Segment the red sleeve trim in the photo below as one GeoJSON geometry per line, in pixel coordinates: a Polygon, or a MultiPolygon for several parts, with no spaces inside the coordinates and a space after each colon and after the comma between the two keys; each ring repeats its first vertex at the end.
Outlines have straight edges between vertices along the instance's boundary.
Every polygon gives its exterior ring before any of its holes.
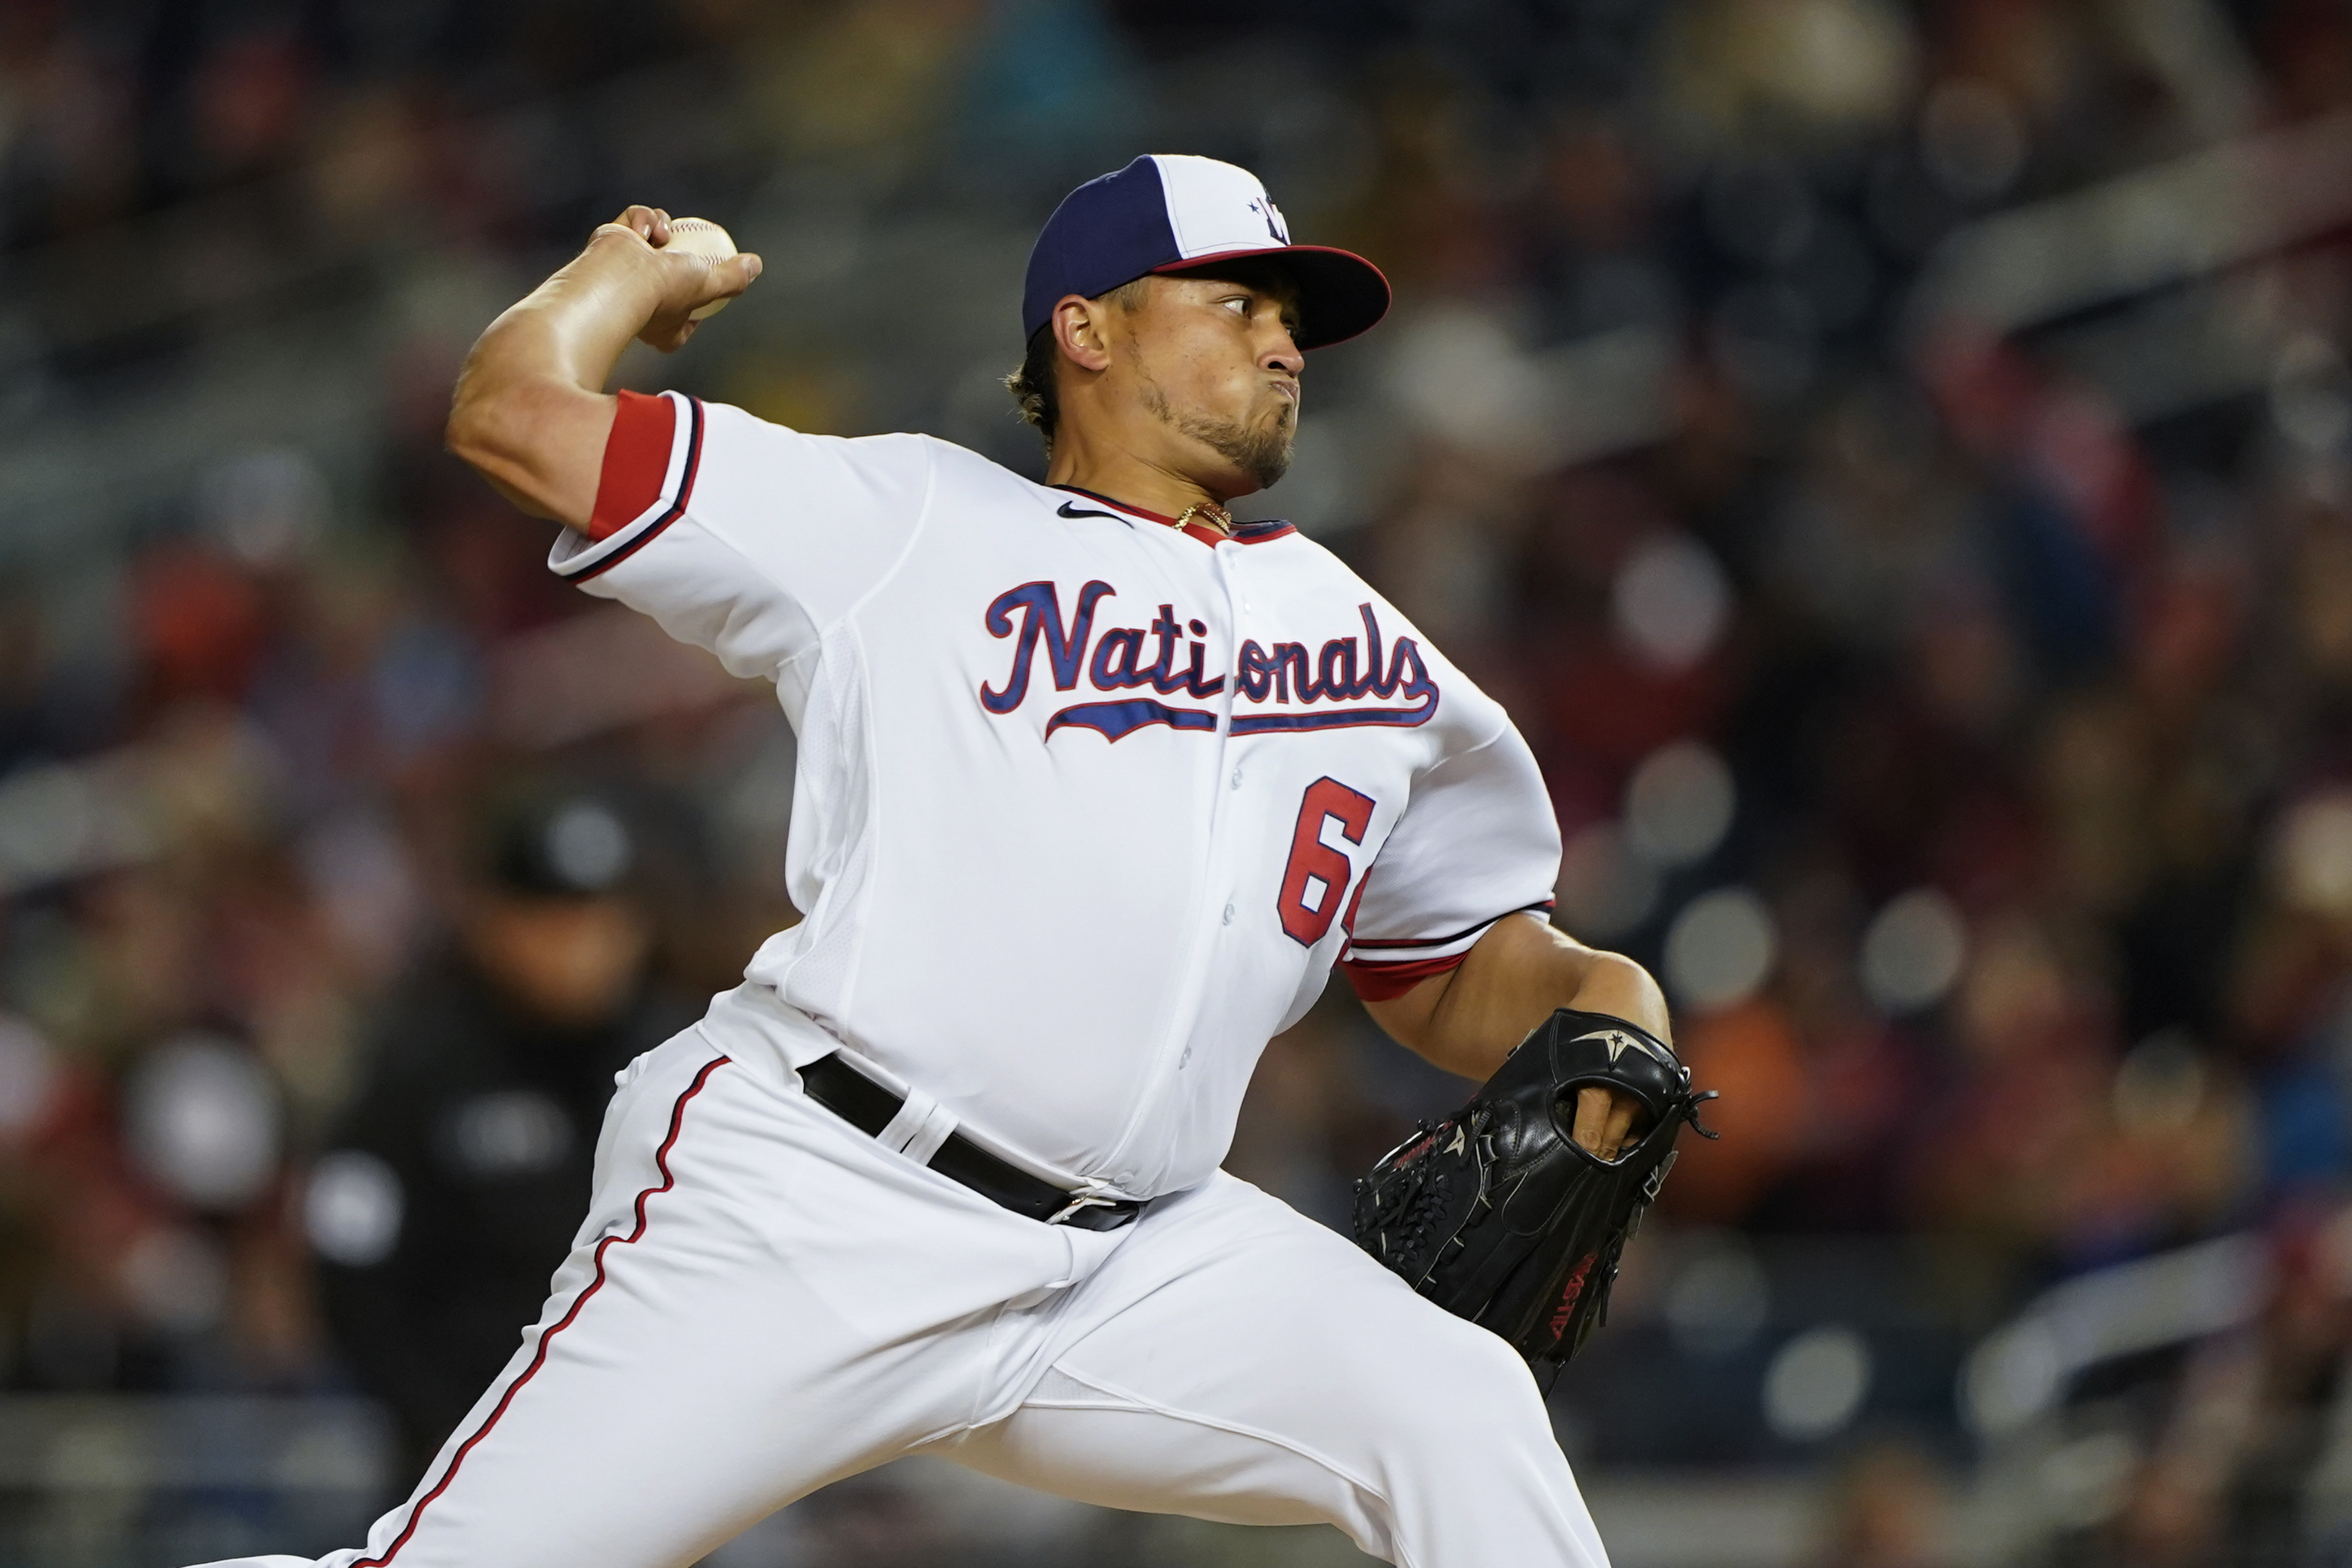
{"type": "Polygon", "coordinates": [[[1454,970],[1467,959],[1469,949],[1451,956],[1402,963],[1367,963],[1345,960],[1339,966],[1360,998],[1366,1001],[1385,1001],[1402,996],[1429,977],[1454,970]]]}
{"type": "Polygon", "coordinates": [[[586,532],[593,540],[602,541],[645,515],[660,498],[670,459],[675,431],[675,409],[669,398],[624,391],[619,393],[616,415],[604,452],[598,491],[586,532]]]}

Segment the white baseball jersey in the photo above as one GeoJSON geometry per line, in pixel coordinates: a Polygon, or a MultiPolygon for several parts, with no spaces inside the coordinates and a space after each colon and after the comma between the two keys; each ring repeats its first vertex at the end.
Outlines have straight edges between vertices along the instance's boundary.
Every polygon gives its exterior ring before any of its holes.
{"type": "Polygon", "coordinates": [[[769,1030],[795,1067],[844,1043],[928,1098],[930,1148],[952,1124],[1046,1168],[1139,1197],[1197,1186],[1221,1161],[1262,1045],[1308,1009],[1337,961],[1368,995],[1391,995],[1455,963],[1497,917],[1548,906],[1560,853],[1557,826],[1531,754],[1506,715],[1339,559],[1285,523],[1242,524],[1231,539],[1083,492],[1035,484],[954,444],[915,434],[845,439],[801,434],[725,405],[624,394],[591,529],[562,536],[551,565],[588,591],[638,608],[739,674],[772,678],[800,743],[787,877],[803,922],[765,942],[713,1026],[769,1030]]]}

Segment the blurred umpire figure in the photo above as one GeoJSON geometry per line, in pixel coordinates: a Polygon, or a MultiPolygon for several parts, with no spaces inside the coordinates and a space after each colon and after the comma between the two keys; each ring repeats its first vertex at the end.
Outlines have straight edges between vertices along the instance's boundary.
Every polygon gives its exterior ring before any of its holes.
{"type": "Polygon", "coordinates": [[[694,1010],[657,993],[648,981],[654,927],[636,888],[642,838],[617,803],[587,788],[542,780],[509,787],[488,801],[475,827],[455,938],[421,965],[390,998],[373,1031],[364,1081],[314,1168],[305,1208],[331,1330],[363,1388],[389,1406],[400,1429],[404,1489],[510,1354],[541,1304],[587,1208],[597,1130],[620,1068],[692,1021],[694,1010]]]}

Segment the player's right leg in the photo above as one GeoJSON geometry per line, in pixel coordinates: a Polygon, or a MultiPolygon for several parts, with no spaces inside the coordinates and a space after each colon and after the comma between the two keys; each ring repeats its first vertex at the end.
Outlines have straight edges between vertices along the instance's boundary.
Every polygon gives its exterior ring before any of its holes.
{"type": "MultiPolygon", "coordinates": [[[[607,1117],[590,1218],[518,1354],[443,1448],[411,1499],[376,1522],[364,1547],[330,1554],[319,1568],[680,1568],[794,1497],[968,1423],[986,1379],[988,1334],[1003,1301],[1066,1281],[1074,1256],[1059,1232],[1014,1216],[866,1139],[764,1069],[727,1060],[692,1030],[643,1059],[607,1117]]],[[[267,1557],[217,1568],[297,1568],[296,1559],[267,1557]]]]}

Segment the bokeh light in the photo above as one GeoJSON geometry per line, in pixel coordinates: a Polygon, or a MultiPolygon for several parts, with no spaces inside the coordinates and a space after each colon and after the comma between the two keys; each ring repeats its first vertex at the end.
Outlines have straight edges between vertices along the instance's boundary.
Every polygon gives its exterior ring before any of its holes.
{"type": "Polygon", "coordinates": [[[193,1034],[157,1046],[132,1071],[125,1088],[125,1145],[141,1168],[177,1197],[196,1208],[218,1211],[237,1208],[258,1197],[277,1175],[280,1121],[277,1087],[249,1051],[225,1039],[193,1034]]]}
{"type": "Polygon", "coordinates": [[[1672,995],[1684,1005],[1703,1011],[1721,1010],[1752,995],[1769,975],[1777,956],[1778,935],[1773,916],[1762,899],[1750,888],[1736,887],[1714,890],[1693,900],[1673,919],[1664,942],[1664,977],[1672,995]]]}
{"type": "Polygon", "coordinates": [[[1730,772],[1721,757],[1703,742],[1684,739],[1653,752],[1635,768],[1626,788],[1625,814],[1628,837],[1643,856],[1665,868],[1703,862],[1722,841],[1732,823],[1737,794],[1730,772]]]}
{"type": "Polygon", "coordinates": [[[1861,977],[1864,989],[1878,1006],[1893,1014],[1915,1011],[1940,1002],[1958,978],[1967,958],[1967,931],[1963,915],[1948,895],[1935,888],[1919,888],[1897,895],[1874,916],[1864,933],[1861,952],[1861,977]]]}
{"type": "Polygon", "coordinates": [[[1639,659],[1665,670],[1681,670],[1706,657],[1725,631],[1730,609],[1729,591],[1719,565],[1701,543],[1685,538],[1668,537],[1651,541],[1633,552],[1616,577],[1612,590],[1612,624],[1622,642],[1639,659]]]}
{"type": "Polygon", "coordinates": [[[405,1195],[397,1173],[379,1156],[360,1150],[343,1149],[329,1154],[311,1166],[304,1197],[303,1218],[305,1234],[320,1256],[350,1267],[366,1269],[385,1260],[398,1241],[405,1212],[405,1195]]]}
{"type": "Polygon", "coordinates": [[[1868,1396],[1874,1368],[1868,1342],[1851,1326],[1825,1325],[1809,1330],[1786,1343],[1774,1354],[1764,1375],[1763,1398],[1766,1420],[1775,1434],[1790,1442],[1812,1442],[1833,1436],[1852,1423],[1868,1396]]]}

